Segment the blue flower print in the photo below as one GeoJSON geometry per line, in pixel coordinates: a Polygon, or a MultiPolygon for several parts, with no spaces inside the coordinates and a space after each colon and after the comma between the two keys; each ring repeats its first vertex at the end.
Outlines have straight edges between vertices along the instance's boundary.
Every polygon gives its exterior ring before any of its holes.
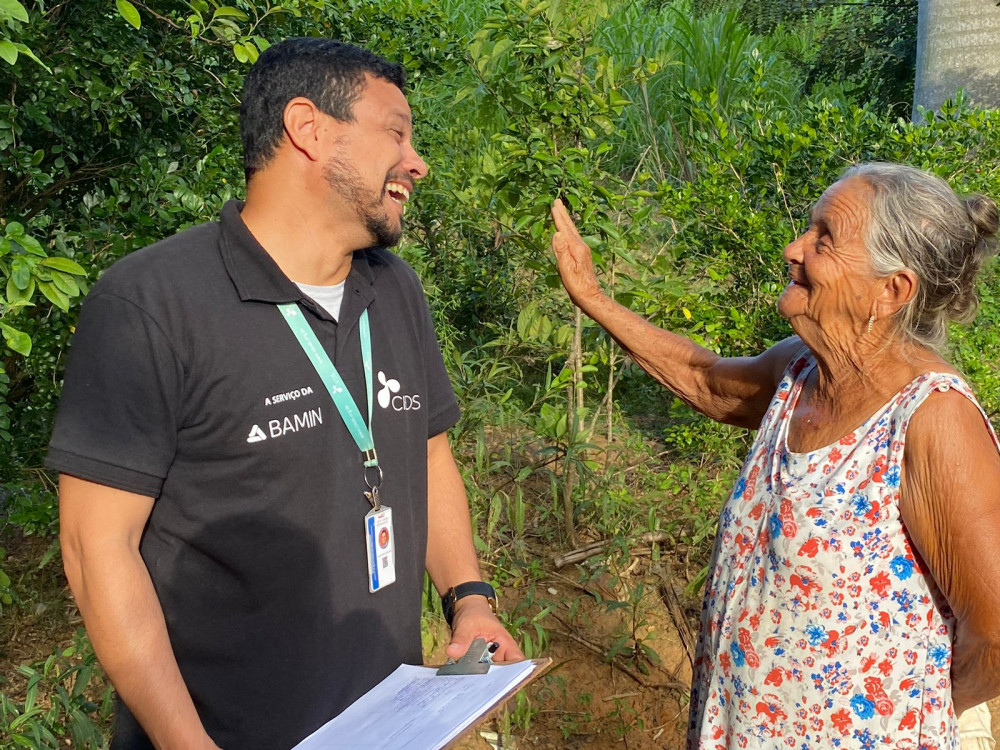
{"type": "Polygon", "coordinates": [[[809,638],[810,645],[817,646],[827,639],[827,632],[823,627],[815,623],[811,623],[806,628],[806,632],[809,638]]]}
{"type": "Polygon", "coordinates": [[[892,465],[887,471],[884,476],[884,481],[887,487],[891,488],[895,488],[899,486],[901,473],[899,465],[892,465]]]}
{"type": "Polygon", "coordinates": [[[863,516],[871,510],[871,503],[865,495],[859,493],[852,496],[851,501],[852,508],[855,514],[859,516],[863,516]]]}
{"type": "Polygon", "coordinates": [[[747,483],[745,477],[740,477],[734,489],[733,496],[734,499],[738,499],[742,497],[746,487],[747,483]]]}
{"type": "Polygon", "coordinates": [[[735,642],[730,645],[730,650],[734,664],[738,667],[742,667],[745,662],[745,653],[735,642]]]}
{"type": "Polygon", "coordinates": [[[873,750],[876,746],[876,738],[872,736],[871,731],[867,728],[862,731],[856,730],[854,732],[855,739],[859,740],[862,750],[873,750]]]}
{"type": "Polygon", "coordinates": [[[859,718],[866,719],[871,718],[874,714],[874,702],[869,700],[862,695],[856,694],[851,699],[850,703],[852,708],[859,718]]]}
{"type": "Polygon", "coordinates": [[[901,580],[906,580],[911,577],[914,566],[914,562],[902,556],[897,556],[890,561],[890,567],[894,575],[901,580]]]}
{"type": "Polygon", "coordinates": [[[769,525],[771,536],[775,538],[781,537],[783,525],[778,513],[773,513],[769,519],[769,525]]]}
{"type": "Polygon", "coordinates": [[[905,591],[894,591],[891,598],[897,603],[901,612],[906,613],[910,612],[913,608],[914,604],[913,598],[909,591],[903,590],[905,591]]]}
{"type": "Polygon", "coordinates": [[[945,667],[948,663],[951,654],[951,650],[943,644],[936,644],[930,648],[928,653],[930,658],[936,667],[945,667]]]}

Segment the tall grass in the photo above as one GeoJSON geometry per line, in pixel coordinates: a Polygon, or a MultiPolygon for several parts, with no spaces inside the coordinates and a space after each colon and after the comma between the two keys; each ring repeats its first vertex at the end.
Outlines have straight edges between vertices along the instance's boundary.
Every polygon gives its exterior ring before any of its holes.
{"type": "Polygon", "coordinates": [[[625,176],[638,170],[650,172],[662,181],[674,175],[689,176],[688,145],[696,130],[691,113],[692,96],[712,100],[723,120],[735,117],[742,101],[764,97],[777,109],[787,110],[800,94],[803,82],[786,56],[789,41],[779,36],[773,40],[753,34],[734,10],[695,15],[691,0],[677,0],[654,9],[639,0],[623,0],[596,32],[595,39],[622,65],[641,59],[646,61],[647,78],[627,87],[626,93],[635,105],[625,110],[612,137],[620,173],[625,176]]]}

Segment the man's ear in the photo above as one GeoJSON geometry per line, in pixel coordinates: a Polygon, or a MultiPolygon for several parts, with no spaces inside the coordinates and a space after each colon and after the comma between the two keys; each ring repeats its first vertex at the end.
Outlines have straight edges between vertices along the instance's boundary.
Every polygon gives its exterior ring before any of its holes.
{"type": "Polygon", "coordinates": [[[909,269],[904,269],[891,274],[882,281],[882,288],[877,299],[879,311],[878,318],[884,318],[891,317],[914,298],[917,292],[919,281],[915,273],[909,269]]]}
{"type": "Polygon", "coordinates": [[[310,99],[303,97],[295,97],[286,104],[283,114],[283,123],[285,135],[292,147],[313,161],[320,159],[321,133],[322,129],[325,124],[323,114],[310,99]]]}

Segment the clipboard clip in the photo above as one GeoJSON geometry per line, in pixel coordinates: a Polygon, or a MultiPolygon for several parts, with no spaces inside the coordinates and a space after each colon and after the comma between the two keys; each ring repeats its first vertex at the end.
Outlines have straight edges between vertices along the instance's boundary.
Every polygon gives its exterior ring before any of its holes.
{"type": "Polygon", "coordinates": [[[440,676],[455,675],[464,675],[487,674],[492,663],[492,654],[498,646],[487,642],[482,638],[476,638],[471,644],[465,655],[460,658],[457,662],[451,659],[437,670],[436,675],[440,676]]]}

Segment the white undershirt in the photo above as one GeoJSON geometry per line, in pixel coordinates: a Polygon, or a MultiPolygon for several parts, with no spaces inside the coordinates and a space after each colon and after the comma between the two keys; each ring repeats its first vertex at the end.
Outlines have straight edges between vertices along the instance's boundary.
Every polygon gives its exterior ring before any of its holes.
{"type": "Polygon", "coordinates": [[[338,320],[344,294],[346,279],[338,284],[327,286],[316,286],[295,282],[298,288],[323,308],[334,320],[338,320]]]}

